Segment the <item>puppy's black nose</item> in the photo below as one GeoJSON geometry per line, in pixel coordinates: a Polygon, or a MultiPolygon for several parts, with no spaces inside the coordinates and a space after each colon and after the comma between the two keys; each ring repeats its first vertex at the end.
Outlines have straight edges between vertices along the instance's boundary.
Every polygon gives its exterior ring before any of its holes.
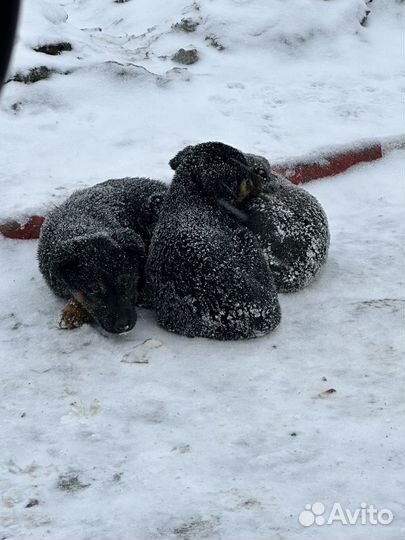
{"type": "Polygon", "coordinates": [[[120,315],[117,319],[114,324],[114,332],[117,333],[124,333],[129,331],[135,326],[137,318],[136,313],[130,313],[132,314],[127,313],[127,314],[120,315]]]}

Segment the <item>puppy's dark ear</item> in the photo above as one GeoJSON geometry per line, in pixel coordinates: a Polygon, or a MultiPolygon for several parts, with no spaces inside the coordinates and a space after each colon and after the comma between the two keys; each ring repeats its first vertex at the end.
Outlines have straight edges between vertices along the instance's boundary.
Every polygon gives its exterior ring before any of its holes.
{"type": "Polygon", "coordinates": [[[177,153],[169,162],[170,167],[174,170],[176,170],[183,160],[188,157],[191,153],[193,146],[189,145],[177,153]]]}
{"type": "Polygon", "coordinates": [[[58,274],[67,281],[69,281],[69,277],[73,276],[77,273],[79,263],[78,259],[73,258],[69,259],[67,258],[55,262],[53,265],[53,272],[58,274]]]}
{"type": "Polygon", "coordinates": [[[70,276],[75,274],[79,268],[88,258],[92,257],[93,253],[102,249],[108,239],[105,234],[97,233],[92,234],[85,234],[62,242],[59,247],[59,256],[54,263],[54,270],[68,280],[70,276]]]}
{"type": "Polygon", "coordinates": [[[65,282],[69,283],[75,276],[77,272],[79,265],[79,255],[76,247],[71,241],[67,241],[62,244],[60,252],[58,257],[54,260],[52,264],[52,268],[51,272],[61,277],[65,282]]]}

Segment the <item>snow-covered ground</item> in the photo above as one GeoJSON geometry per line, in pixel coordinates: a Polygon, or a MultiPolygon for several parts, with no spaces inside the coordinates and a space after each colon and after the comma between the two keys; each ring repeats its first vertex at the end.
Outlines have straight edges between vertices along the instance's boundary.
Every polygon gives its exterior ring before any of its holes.
{"type": "MultiPolygon", "coordinates": [[[[310,184],[307,188],[320,199],[329,217],[332,235],[330,259],[318,281],[301,293],[280,296],[284,320],[274,334],[252,341],[226,343],[178,337],[157,328],[152,312],[141,311],[135,330],[126,336],[106,337],[90,326],[71,332],[57,330],[55,320],[63,304],[48,291],[36,267],[36,242],[0,239],[2,281],[0,287],[1,434],[0,439],[0,538],[10,540],[189,540],[202,539],[239,540],[344,539],[398,540],[404,537],[404,248],[404,152],[396,152],[378,162],[355,167],[344,175],[310,184]],[[327,514],[335,501],[354,511],[363,502],[393,511],[391,525],[300,525],[298,518],[306,503],[323,502],[327,514]],[[337,391],[322,398],[318,393],[332,388],[337,391]]],[[[32,84],[9,82],[2,93],[0,108],[1,219],[44,211],[77,187],[124,175],[145,175],[170,180],[169,158],[183,145],[215,138],[275,160],[302,154],[322,145],[345,143],[358,138],[391,135],[403,131],[403,2],[374,0],[366,27],[359,25],[365,11],[362,0],[249,0],[153,1],[71,0],[48,2],[27,0],[10,77],[42,65],[59,72],[32,84]],[[200,61],[187,67],[169,59],[180,48],[197,48],[200,61]],[[54,57],[32,49],[58,41],[70,42],[73,49],[54,57]],[[191,34],[171,27],[185,17],[200,23],[191,34]]]]}

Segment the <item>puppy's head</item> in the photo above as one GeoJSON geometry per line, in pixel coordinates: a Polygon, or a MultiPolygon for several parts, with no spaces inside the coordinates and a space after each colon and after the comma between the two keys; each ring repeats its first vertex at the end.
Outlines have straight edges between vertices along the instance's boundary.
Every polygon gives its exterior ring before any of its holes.
{"type": "Polygon", "coordinates": [[[244,154],[249,166],[253,169],[255,173],[259,175],[262,179],[262,190],[264,194],[269,194],[273,193],[280,185],[280,177],[272,172],[270,162],[264,157],[259,155],[246,153],[244,154]]]}
{"type": "Polygon", "coordinates": [[[209,142],[183,148],[170,162],[170,166],[177,172],[177,178],[181,178],[183,174],[189,175],[198,186],[202,189],[204,193],[228,204],[237,206],[246,200],[259,194],[262,188],[262,179],[249,165],[243,153],[232,147],[219,142],[209,142]]]}
{"type": "Polygon", "coordinates": [[[145,253],[143,243],[139,236],[129,229],[120,229],[111,236],[104,233],[87,234],[65,241],[61,246],[59,259],[54,270],[65,283],[72,295],[98,322],[105,331],[112,333],[122,333],[127,332],[135,326],[137,316],[135,307],[138,296],[138,281],[145,262],[145,253]]]}
{"type": "Polygon", "coordinates": [[[269,161],[265,157],[258,155],[249,153],[245,153],[244,155],[246,159],[249,166],[252,167],[254,171],[265,179],[271,174],[271,167],[269,161]]]}

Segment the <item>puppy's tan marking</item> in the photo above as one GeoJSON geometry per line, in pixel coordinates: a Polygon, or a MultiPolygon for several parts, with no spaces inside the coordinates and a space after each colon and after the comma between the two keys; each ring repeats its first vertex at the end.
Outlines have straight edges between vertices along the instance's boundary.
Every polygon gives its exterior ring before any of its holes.
{"type": "Polygon", "coordinates": [[[254,185],[251,179],[247,178],[241,182],[239,189],[239,192],[238,201],[241,202],[247,198],[254,190],[254,185]]]}
{"type": "Polygon", "coordinates": [[[62,329],[72,329],[77,328],[81,326],[86,323],[90,323],[93,319],[91,315],[78,302],[79,298],[83,298],[83,294],[79,292],[75,292],[73,297],[66,305],[61,314],[59,322],[59,327],[62,329]]]}

